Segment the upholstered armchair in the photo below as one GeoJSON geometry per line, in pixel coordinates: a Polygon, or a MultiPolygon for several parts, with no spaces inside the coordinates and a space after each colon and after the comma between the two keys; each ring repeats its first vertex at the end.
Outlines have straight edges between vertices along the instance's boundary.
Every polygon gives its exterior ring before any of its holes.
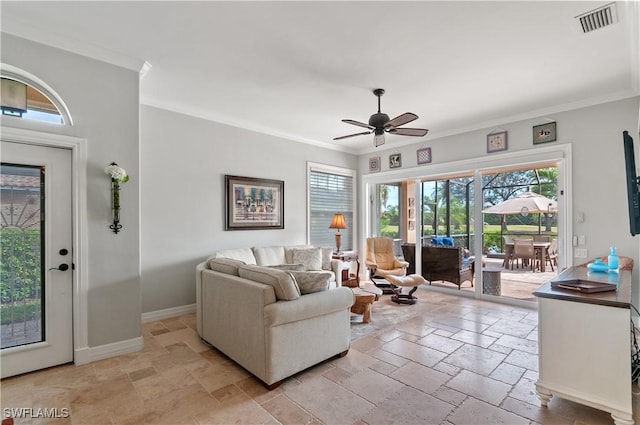
{"type": "Polygon", "coordinates": [[[405,276],[409,263],[398,259],[394,254],[394,244],[392,239],[384,237],[367,238],[366,245],[366,265],[370,272],[372,277],[379,277],[383,278],[389,275],[400,276],[405,276]]]}

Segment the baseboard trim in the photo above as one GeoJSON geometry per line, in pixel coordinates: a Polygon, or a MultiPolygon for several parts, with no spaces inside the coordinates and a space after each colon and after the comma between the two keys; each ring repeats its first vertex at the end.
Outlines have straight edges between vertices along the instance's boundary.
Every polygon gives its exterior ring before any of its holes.
{"type": "Polygon", "coordinates": [[[160,320],[181,316],[182,315],[194,313],[196,310],[196,304],[187,305],[149,312],[142,313],[142,323],[145,323],[160,320]]]}
{"type": "Polygon", "coordinates": [[[74,350],[74,362],[76,366],[90,363],[96,361],[124,354],[127,354],[139,351],[143,349],[144,345],[143,336],[131,339],[103,345],[95,347],[87,347],[74,350]]]}

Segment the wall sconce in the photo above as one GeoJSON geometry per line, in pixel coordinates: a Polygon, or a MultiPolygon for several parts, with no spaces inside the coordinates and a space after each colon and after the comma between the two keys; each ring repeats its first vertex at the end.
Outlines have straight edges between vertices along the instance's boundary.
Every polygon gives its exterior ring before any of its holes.
{"type": "Polygon", "coordinates": [[[120,223],[120,185],[129,181],[129,177],[124,169],[120,167],[113,161],[110,165],[105,168],[105,174],[111,177],[111,190],[113,223],[109,227],[116,235],[122,229],[122,225],[120,223]]]}
{"type": "Polygon", "coordinates": [[[340,229],[347,229],[345,217],[342,213],[336,213],[334,216],[329,228],[336,229],[338,230],[335,236],[336,248],[336,254],[340,254],[341,240],[342,235],[340,233],[340,229]]]}

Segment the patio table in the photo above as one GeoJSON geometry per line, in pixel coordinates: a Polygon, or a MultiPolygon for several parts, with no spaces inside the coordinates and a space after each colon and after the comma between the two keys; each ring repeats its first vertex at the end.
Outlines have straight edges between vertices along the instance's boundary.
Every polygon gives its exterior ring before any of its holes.
{"type": "MultiPolygon", "coordinates": [[[[540,271],[545,272],[546,261],[545,260],[547,250],[551,244],[550,242],[538,242],[534,241],[533,244],[536,252],[536,256],[540,261],[540,271]]],[[[507,269],[512,259],[511,258],[513,252],[514,246],[514,242],[506,242],[505,245],[505,256],[503,266],[507,269]]]]}

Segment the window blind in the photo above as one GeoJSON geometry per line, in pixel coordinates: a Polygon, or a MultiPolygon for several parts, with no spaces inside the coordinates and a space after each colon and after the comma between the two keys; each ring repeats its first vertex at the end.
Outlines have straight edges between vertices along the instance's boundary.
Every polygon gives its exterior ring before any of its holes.
{"type": "Polygon", "coordinates": [[[328,229],[335,213],[342,213],[345,217],[347,228],[339,230],[342,235],[341,250],[353,250],[353,177],[315,169],[311,169],[309,173],[309,213],[310,243],[315,246],[330,247],[335,247],[335,234],[338,229],[328,229]]]}

